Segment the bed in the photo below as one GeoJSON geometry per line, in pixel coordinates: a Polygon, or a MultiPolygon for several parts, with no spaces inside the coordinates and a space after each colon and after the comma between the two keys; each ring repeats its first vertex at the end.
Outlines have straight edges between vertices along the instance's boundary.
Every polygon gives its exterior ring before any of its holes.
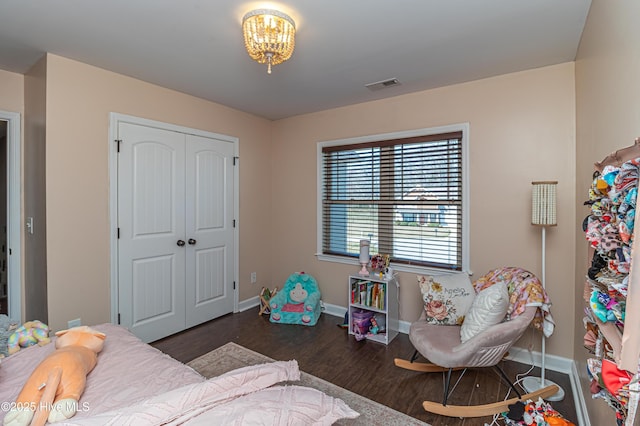
{"type": "MultiPolygon", "coordinates": [[[[315,389],[298,386],[282,386],[277,383],[299,380],[300,374],[296,361],[281,361],[235,370],[218,377],[206,379],[194,370],[141,341],[123,327],[109,324],[92,327],[106,334],[105,345],[98,358],[98,364],[88,376],[85,390],[80,400],[77,414],[66,422],[56,424],[78,425],[131,424],[139,425],[182,424],[194,425],[203,424],[331,424],[342,418],[354,418],[359,415],[339,399],[331,397],[315,389]]],[[[0,421],[5,417],[8,402],[14,401],[34,367],[55,349],[53,343],[42,347],[32,346],[2,360],[0,367],[0,402],[4,403],[0,409],[0,421]]]]}

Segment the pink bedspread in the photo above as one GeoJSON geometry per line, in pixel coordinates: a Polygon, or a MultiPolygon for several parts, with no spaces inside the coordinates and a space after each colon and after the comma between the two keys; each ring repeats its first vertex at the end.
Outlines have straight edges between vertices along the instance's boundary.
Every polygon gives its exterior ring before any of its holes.
{"type": "MultiPolygon", "coordinates": [[[[93,327],[107,335],[103,351],[99,355],[97,365],[88,377],[85,390],[80,400],[78,413],[66,422],[55,424],[92,426],[103,425],[211,425],[215,424],[236,425],[254,424],[259,425],[329,425],[342,418],[355,418],[359,415],[342,401],[315,389],[297,386],[273,386],[280,382],[300,380],[297,361],[276,362],[237,369],[218,377],[206,380],[196,371],[142,342],[123,327],[108,324],[93,327]]],[[[34,367],[55,349],[53,343],[42,347],[36,346],[24,349],[4,360],[0,366],[0,402],[14,401],[34,367]]],[[[7,412],[0,410],[0,422],[7,412]]]]}
{"type": "MultiPolygon", "coordinates": [[[[80,419],[140,402],[152,396],[189,384],[205,381],[199,373],[149,345],[145,344],[123,327],[110,324],[104,324],[92,327],[106,334],[104,347],[98,358],[98,364],[88,376],[86,387],[80,401],[80,409],[74,418],[80,419]]],[[[36,346],[27,348],[2,360],[0,367],[0,402],[13,402],[32,371],[45,357],[55,349],[53,343],[42,347],[36,346]]],[[[7,411],[0,409],[0,424],[7,411]]]]}
{"type": "Polygon", "coordinates": [[[280,382],[300,380],[300,374],[296,360],[276,362],[241,368],[203,382],[185,386],[148,399],[142,403],[92,417],[74,418],[59,424],[67,426],[92,426],[115,425],[119,426],[186,425],[192,426],[208,425],[330,425],[341,418],[356,418],[359,414],[347,406],[342,400],[331,397],[313,388],[294,386],[272,386],[280,382]]]}

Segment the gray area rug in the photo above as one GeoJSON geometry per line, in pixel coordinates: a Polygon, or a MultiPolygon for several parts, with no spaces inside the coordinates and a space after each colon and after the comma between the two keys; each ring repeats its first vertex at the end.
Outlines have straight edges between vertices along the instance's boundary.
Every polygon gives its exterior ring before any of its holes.
{"type": "MultiPolygon", "coordinates": [[[[359,418],[341,420],[336,424],[345,425],[381,425],[390,426],[429,425],[416,419],[321,379],[301,371],[301,380],[294,384],[315,388],[333,397],[341,399],[360,414],[359,418]]],[[[238,368],[275,361],[273,359],[232,342],[230,342],[188,363],[188,365],[207,378],[215,377],[238,368]]]]}

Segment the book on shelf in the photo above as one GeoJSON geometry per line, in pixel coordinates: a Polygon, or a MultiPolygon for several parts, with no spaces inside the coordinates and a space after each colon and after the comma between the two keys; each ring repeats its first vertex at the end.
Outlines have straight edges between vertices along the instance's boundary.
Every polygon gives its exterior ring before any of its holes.
{"type": "Polygon", "coordinates": [[[373,282],[369,280],[357,280],[351,283],[351,302],[353,303],[385,310],[385,303],[386,283],[373,282]]]}

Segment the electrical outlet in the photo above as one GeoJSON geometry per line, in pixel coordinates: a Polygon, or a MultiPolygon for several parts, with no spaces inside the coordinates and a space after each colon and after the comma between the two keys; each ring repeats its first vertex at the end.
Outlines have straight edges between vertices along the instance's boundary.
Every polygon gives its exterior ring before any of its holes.
{"type": "Polygon", "coordinates": [[[251,275],[251,283],[254,284],[257,282],[257,274],[256,272],[252,272],[251,275]]]}
{"type": "Polygon", "coordinates": [[[81,326],[81,319],[79,318],[76,319],[68,321],[68,328],[71,328],[81,326]]]}

